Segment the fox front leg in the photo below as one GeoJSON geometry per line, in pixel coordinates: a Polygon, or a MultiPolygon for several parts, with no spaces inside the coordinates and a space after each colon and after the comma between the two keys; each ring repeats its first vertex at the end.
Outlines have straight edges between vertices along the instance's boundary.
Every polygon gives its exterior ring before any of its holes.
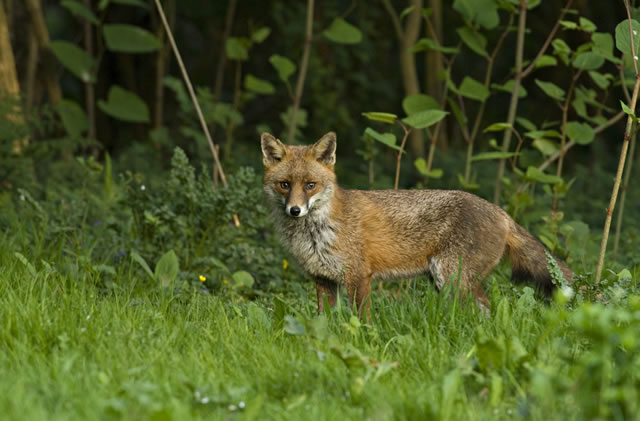
{"type": "Polygon", "coordinates": [[[361,319],[365,320],[365,312],[366,314],[366,320],[370,320],[370,292],[371,276],[367,276],[354,282],[347,282],[347,291],[351,305],[355,304],[361,319]]]}
{"type": "Polygon", "coordinates": [[[326,295],[329,307],[333,307],[337,304],[338,288],[337,284],[331,281],[319,278],[316,278],[315,281],[317,294],[318,312],[320,314],[324,313],[325,305],[325,301],[324,299],[326,295]]]}

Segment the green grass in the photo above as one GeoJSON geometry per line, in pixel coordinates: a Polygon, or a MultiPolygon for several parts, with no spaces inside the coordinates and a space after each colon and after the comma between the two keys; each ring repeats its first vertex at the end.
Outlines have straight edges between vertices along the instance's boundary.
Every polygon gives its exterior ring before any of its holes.
{"type": "Polygon", "coordinates": [[[584,304],[569,312],[562,303],[543,304],[527,292],[518,294],[494,287],[492,316],[485,318],[475,307],[444,296],[428,286],[394,288],[373,296],[373,319],[362,325],[346,308],[316,317],[314,302],[305,296],[265,296],[253,302],[227,289],[213,295],[188,285],[173,293],[142,285],[146,280],[136,265],[125,263],[120,267],[115,288],[105,289],[96,272],[65,269],[65,257],[51,264],[23,262],[5,248],[0,254],[0,412],[6,420],[106,419],[147,420],[230,419],[545,419],[584,419],[585,414],[615,415],[617,410],[627,420],[629,412],[605,396],[617,383],[616,376],[598,371],[607,368],[629,370],[622,381],[629,399],[637,398],[639,361],[635,342],[621,345],[599,337],[609,330],[620,337],[640,338],[640,304],[623,299],[619,311],[626,311],[627,319],[599,305],[584,304]],[[626,347],[627,359],[616,357],[617,365],[610,365],[620,347],[626,347]],[[601,382],[591,386],[585,379],[601,382]],[[589,403],[596,403],[596,410],[589,409],[589,403]],[[617,325],[627,330],[614,331],[617,325]]]}

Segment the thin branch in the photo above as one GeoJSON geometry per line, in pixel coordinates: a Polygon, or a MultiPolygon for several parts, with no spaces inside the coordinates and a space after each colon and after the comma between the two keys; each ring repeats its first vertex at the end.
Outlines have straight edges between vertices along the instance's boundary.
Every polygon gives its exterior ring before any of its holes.
{"type": "Polygon", "coordinates": [[[294,141],[296,126],[297,114],[303,92],[311,46],[313,39],[313,35],[312,31],[313,27],[314,3],[314,0],[308,0],[307,6],[306,29],[306,33],[304,49],[297,81],[296,88],[287,137],[287,142],[293,143],[294,141]]]}
{"type": "MultiPolygon", "coordinates": [[[[606,215],[597,269],[596,274],[595,283],[599,282],[601,278],[601,274],[603,267],[612,217],[621,181],[630,140],[634,118],[630,114],[627,118],[627,123],[621,152],[614,185],[606,215]]],[[[637,65],[635,62],[635,49],[631,23],[631,18],[628,21],[630,33],[631,49],[632,58],[634,62],[635,78],[635,82],[631,102],[629,106],[632,111],[635,111],[638,95],[640,88],[640,76],[637,65]]],[[[630,13],[628,0],[625,0],[625,8],[629,17],[630,13]]]]}
{"type": "MultiPolygon", "coordinates": [[[[517,37],[515,72],[514,85],[510,102],[508,113],[507,123],[512,126],[515,121],[519,97],[519,94],[522,76],[522,69],[524,42],[526,27],[527,0],[522,0],[520,7],[520,12],[517,37]]],[[[494,203],[498,204],[500,199],[501,191],[502,179],[504,172],[506,160],[502,158],[499,162],[498,172],[496,178],[494,190],[494,203]]],[[[506,130],[503,136],[502,151],[506,153],[509,149],[511,138],[511,130],[506,130]]]]}
{"type": "Polygon", "coordinates": [[[390,0],[381,0],[391,19],[392,19],[392,23],[397,36],[398,40],[402,40],[404,37],[404,32],[398,15],[395,10],[391,4],[390,0]]]}
{"type": "Polygon", "coordinates": [[[635,152],[637,134],[634,130],[631,140],[629,150],[629,157],[624,172],[624,179],[622,184],[622,188],[620,204],[618,211],[616,225],[614,241],[614,247],[612,257],[615,262],[619,245],[619,243],[621,230],[625,205],[627,189],[632,171],[635,152]]]}
{"type": "Polygon", "coordinates": [[[525,78],[532,72],[535,67],[536,63],[539,59],[546,51],[558,30],[560,25],[560,22],[569,9],[573,1],[574,0],[567,0],[567,2],[555,24],[548,36],[543,45],[536,56],[531,62],[527,68],[523,71],[521,77],[525,78]]]}
{"type": "Polygon", "coordinates": [[[404,125],[400,120],[395,121],[401,126],[404,132],[404,137],[403,137],[397,157],[396,171],[395,175],[394,190],[398,190],[401,162],[402,155],[404,151],[405,145],[408,137],[411,132],[411,130],[404,125]]]}
{"type": "Polygon", "coordinates": [[[225,18],[225,26],[224,28],[221,46],[221,50],[218,61],[214,85],[214,97],[216,101],[220,101],[220,95],[221,95],[224,78],[224,72],[226,61],[226,42],[230,35],[232,29],[237,0],[230,0],[228,4],[227,11],[225,18]]]}
{"type": "MultiPolygon", "coordinates": [[[[538,165],[538,170],[543,171],[550,165],[558,159],[561,155],[566,153],[570,149],[578,143],[573,140],[566,144],[564,148],[556,152],[552,155],[539,166],[538,165]]],[[[612,125],[618,122],[625,114],[622,110],[604,123],[594,129],[594,133],[597,135],[612,125]]]]}
{"type": "Polygon", "coordinates": [[[227,187],[227,180],[220,162],[218,154],[202,112],[185,66],[167,20],[163,9],[160,0],[155,0],[156,7],[160,16],[173,51],[181,71],[181,72],[197,114],[214,159],[215,167],[218,171],[224,187],[227,187]]]}

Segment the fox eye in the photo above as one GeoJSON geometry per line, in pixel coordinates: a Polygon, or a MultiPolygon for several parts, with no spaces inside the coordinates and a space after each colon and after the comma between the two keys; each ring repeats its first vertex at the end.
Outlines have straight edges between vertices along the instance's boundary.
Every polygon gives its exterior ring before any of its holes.
{"type": "Polygon", "coordinates": [[[310,183],[306,183],[305,188],[306,190],[310,190],[314,189],[316,183],[314,182],[308,182],[310,183]]]}
{"type": "Polygon", "coordinates": [[[290,189],[290,185],[289,182],[285,181],[281,182],[280,183],[280,187],[284,190],[288,190],[290,189]]]}

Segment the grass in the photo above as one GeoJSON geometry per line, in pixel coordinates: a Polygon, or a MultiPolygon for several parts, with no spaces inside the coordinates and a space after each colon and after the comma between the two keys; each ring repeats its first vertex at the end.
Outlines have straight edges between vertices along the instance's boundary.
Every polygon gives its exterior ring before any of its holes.
{"type": "MultiPolygon", "coordinates": [[[[399,288],[395,298],[374,294],[373,321],[363,325],[345,308],[317,317],[312,299],[302,296],[283,298],[265,296],[254,302],[228,290],[216,296],[188,286],[172,293],[153,288],[140,288],[144,278],[135,265],[123,264],[118,275],[118,287],[105,289],[95,271],[62,271],[63,261],[46,264],[22,261],[6,248],[0,254],[0,410],[5,420],[108,419],[141,420],[238,419],[514,419],[581,419],[581,405],[571,372],[562,353],[579,354],[590,338],[570,327],[556,327],[567,314],[560,304],[547,305],[536,300],[527,290],[523,295],[494,288],[492,316],[486,319],[473,305],[462,304],[437,293],[431,286],[399,288]],[[557,395],[549,384],[559,374],[567,377],[567,393],[557,395]]],[[[637,388],[637,374],[631,382],[637,388]]]]}

